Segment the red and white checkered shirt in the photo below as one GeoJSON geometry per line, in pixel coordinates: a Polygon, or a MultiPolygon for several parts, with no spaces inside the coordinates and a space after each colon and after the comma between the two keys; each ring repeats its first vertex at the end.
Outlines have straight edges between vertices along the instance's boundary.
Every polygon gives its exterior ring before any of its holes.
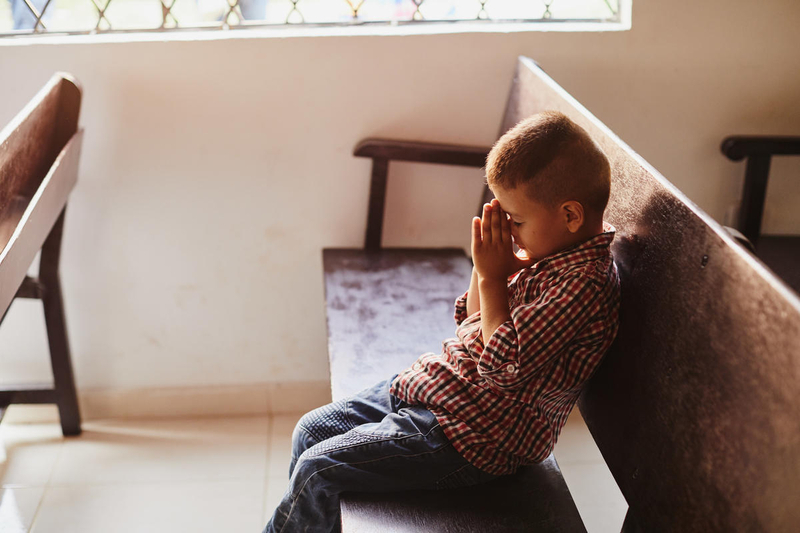
{"type": "Polygon", "coordinates": [[[456,338],[444,340],[442,354],[427,353],[419,357],[412,367],[400,373],[392,384],[390,392],[407,403],[424,405],[436,415],[445,434],[459,452],[476,467],[495,475],[511,474],[521,465],[541,462],[549,456],[560,432],[584,385],[611,344],[617,332],[620,295],[618,273],[609,247],[616,230],[607,223],[602,233],[580,244],[552,255],[510,277],[508,287],[511,319],[500,326],[485,345],[482,339],[480,311],[466,316],[466,292],[455,302],[456,338]]]}

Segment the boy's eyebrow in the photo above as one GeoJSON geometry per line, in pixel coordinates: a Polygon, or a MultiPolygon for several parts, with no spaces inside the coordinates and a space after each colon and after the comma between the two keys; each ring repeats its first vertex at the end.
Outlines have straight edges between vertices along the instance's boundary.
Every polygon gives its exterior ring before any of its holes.
{"type": "Polygon", "coordinates": [[[500,204],[500,209],[507,214],[514,216],[515,215],[506,209],[501,205],[500,204]]]}

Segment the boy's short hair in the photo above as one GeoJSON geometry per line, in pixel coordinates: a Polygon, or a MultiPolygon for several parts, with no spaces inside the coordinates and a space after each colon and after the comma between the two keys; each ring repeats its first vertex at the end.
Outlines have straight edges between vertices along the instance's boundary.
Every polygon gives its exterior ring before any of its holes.
{"type": "Polygon", "coordinates": [[[521,121],[502,136],[495,144],[487,157],[486,171],[488,185],[512,189],[522,186],[528,197],[550,207],[555,207],[568,200],[577,200],[589,211],[602,215],[608,202],[610,191],[610,164],[602,150],[586,131],[562,113],[554,111],[544,111],[521,121]]]}

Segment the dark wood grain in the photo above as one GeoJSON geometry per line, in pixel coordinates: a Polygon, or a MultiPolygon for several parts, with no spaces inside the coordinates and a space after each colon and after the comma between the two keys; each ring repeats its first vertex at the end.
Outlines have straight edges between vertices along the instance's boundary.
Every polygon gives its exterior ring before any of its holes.
{"type": "MultiPolygon", "coordinates": [[[[7,309],[23,281],[34,258],[42,247],[66,204],[69,194],[77,181],[77,170],[83,133],[78,131],[65,147],[57,160],[52,163],[51,172],[39,183],[39,187],[29,200],[0,256],[0,309],[7,309]]],[[[47,263],[43,262],[40,267],[47,268],[47,263]]]]}
{"type": "Polygon", "coordinates": [[[382,244],[383,223],[385,211],[386,194],[388,181],[388,171],[389,161],[384,158],[373,158],[368,207],[368,216],[366,230],[365,243],[364,248],[370,250],[376,250],[381,248],[382,244]]]}
{"type": "Polygon", "coordinates": [[[396,140],[373,138],[369,138],[360,142],[353,151],[354,156],[400,161],[432,163],[482,168],[485,164],[490,147],[483,147],[396,140]]]}
{"type": "Polygon", "coordinates": [[[65,435],[80,434],[80,418],[69,350],[59,274],[60,250],[67,200],[76,183],[83,131],[78,129],[81,95],[80,87],[68,75],[56,74],[0,134],[0,286],[1,323],[15,297],[42,299],[55,385],[13,385],[0,391],[0,407],[14,403],[57,403],[61,419],[62,430],[65,435]],[[41,250],[38,278],[28,278],[27,272],[35,256],[41,250]]]}
{"type": "Polygon", "coordinates": [[[729,158],[734,161],[743,159],[751,155],[800,155],[800,136],[754,136],[737,135],[725,137],[721,145],[721,151],[729,158]]]}
{"type": "Polygon", "coordinates": [[[643,531],[697,532],[720,531],[794,531],[800,521],[799,497],[800,457],[800,303],[795,294],[749,253],[735,243],[723,228],[702,211],[531,62],[521,58],[508,106],[505,127],[541,109],[561,110],[589,131],[610,157],[613,171],[611,200],[606,218],[619,229],[614,249],[622,280],[621,324],[617,340],[580,399],[580,407],[589,428],[630,507],[631,514],[643,531]]]}
{"type": "Polygon", "coordinates": [[[14,298],[42,299],[45,290],[43,284],[37,278],[33,278],[26,276],[19,288],[14,298]]]}
{"type": "Polygon", "coordinates": [[[60,213],[76,181],[78,157],[81,141],[80,137],[69,143],[78,130],[76,117],[62,110],[62,101],[74,101],[74,92],[79,90],[73,82],[56,74],[0,134],[0,231],[2,252],[0,256],[0,309],[7,309],[34,258],[60,213]]]}
{"type": "Polygon", "coordinates": [[[783,280],[798,293],[800,293],[800,236],[779,236],[765,235],[760,237],[756,253],[761,260],[783,280]]]}
{"type": "Polygon", "coordinates": [[[762,220],[771,161],[770,155],[758,154],[752,154],[747,159],[739,217],[738,226],[741,232],[756,246],[760,237],[762,220]]]}
{"type": "Polygon", "coordinates": [[[387,494],[352,494],[342,500],[343,531],[350,533],[467,533],[533,533],[552,532],[575,533],[585,530],[553,456],[540,464],[523,468],[515,474],[477,486],[451,490],[406,492],[387,494]]]}
{"type": "Polygon", "coordinates": [[[53,226],[41,250],[39,278],[45,288],[42,297],[54,382],[63,435],[78,435],[81,431],[80,425],[81,419],[78,404],[70,353],[59,271],[61,245],[66,207],[64,207],[53,226]]]}

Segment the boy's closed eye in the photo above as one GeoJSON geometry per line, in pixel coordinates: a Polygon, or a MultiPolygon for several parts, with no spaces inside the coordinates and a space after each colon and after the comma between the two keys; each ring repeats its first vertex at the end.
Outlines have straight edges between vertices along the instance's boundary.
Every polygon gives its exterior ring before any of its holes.
{"type": "Polygon", "coordinates": [[[521,222],[515,221],[511,215],[507,215],[509,220],[516,226],[519,226],[523,223],[521,222]]]}

